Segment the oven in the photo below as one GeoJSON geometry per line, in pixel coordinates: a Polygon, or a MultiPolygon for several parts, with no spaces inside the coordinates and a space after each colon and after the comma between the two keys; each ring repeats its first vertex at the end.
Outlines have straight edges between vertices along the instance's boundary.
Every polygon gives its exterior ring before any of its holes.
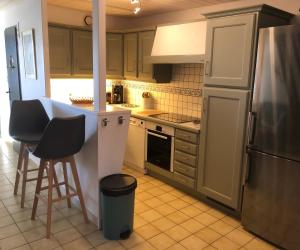
{"type": "Polygon", "coordinates": [[[146,162],[150,163],[155,166],[170,172],[173,172],[173,165],[174,143],[174,128],[160,124],[150,122],[146,122],[146,162]]]}

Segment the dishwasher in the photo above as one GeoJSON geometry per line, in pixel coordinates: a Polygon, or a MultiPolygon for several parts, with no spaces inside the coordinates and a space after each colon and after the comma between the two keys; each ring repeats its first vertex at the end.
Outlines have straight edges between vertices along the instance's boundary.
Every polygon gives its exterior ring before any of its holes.
{"type": "Polygon", "coordinates": [[[144,168],[145,160],[145,121],[132,117],[130,119],[128,134],[128,138],[126,147],[124,163],[126,166],[131,167],[139,171],[144,172],[145,172],[145,166],[144,168]]]}

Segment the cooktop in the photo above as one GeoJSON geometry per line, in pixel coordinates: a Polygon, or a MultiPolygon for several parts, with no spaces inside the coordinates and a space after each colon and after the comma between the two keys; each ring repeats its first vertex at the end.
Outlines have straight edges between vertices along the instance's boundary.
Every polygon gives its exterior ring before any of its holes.
{"type": "Polygon", "coordinates": [[[150,117],[151,117],[166,121],[177,123],[184,123],[189,122],[200,123],[200,122],[199,118],[197,118],[190,116],[174,113],[160,113],[162,114],[158,114],[150,115],[150,117]]]}

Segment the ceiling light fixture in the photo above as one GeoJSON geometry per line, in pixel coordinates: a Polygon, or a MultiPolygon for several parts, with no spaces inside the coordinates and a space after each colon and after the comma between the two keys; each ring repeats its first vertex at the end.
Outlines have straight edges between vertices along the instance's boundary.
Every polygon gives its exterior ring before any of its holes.
{"type": "Polygon", "coordinates": [[[141,0],[130,0],[131,5],[133,5],[133,12],[136,16],[141,10],[141,0]]]}

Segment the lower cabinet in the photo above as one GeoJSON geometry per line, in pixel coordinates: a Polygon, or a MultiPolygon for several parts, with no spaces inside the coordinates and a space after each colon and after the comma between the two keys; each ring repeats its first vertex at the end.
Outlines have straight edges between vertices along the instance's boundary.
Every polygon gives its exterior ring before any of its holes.
{"type": "Polygon", "coordinates": [[[206,87],[203,92],[203,112],[201,122],[200,147],[198,176],[197,189],[200,192],[213,199],[234,209],[238,208],[241,190],[241,180],[245,132],[246,128],[246,115],[249,92],[245,90],[241,90],[214,88],[206,87]]]}

